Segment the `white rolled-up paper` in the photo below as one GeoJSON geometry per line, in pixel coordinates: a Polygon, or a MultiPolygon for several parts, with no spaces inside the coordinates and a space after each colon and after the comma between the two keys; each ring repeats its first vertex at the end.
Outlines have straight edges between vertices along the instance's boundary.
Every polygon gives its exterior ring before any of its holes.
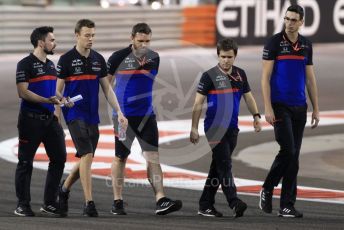
{"type": "MultiPolygon", "coordinates": [[[[68,102],[73,102],[73,103],[83,99],[82,95],[80,94],[75,96],[71,98],[70,98],[68,102]]],[[[61,104],[60,107],[64,107],[65,105],[66,104],[61,104]]]]}

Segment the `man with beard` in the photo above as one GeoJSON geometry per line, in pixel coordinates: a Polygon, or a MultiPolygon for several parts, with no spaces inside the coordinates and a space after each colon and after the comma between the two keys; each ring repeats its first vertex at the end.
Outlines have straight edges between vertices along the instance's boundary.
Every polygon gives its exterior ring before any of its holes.
{"type": "Polygon", "coordinates": [[[261,131],[260,116],[244,70],[234,65],[233,66],[238,50],[238,45],[231,39],[223,39],[217,43],[218,65],[203,73],[198,86],[192,113],[192,126],[190,134],[190,141],[194,144],[198,143],[199,139],[198,126],[204,101],[207,97],[207,110],[204,122],[204,128],[207,140],[212,150],[212,160],[209,172],[199,203],[198,215],[210,217],[222,217],[222,213],[217,211],[214,206],[215,202],[215,196],[220,185],[225,196],[229,206],[233,210],[235,218],[243,216],[248,205],[238,198],[233,176],[231,171],[232,167],[232,163],[231,156],[236,146],[239,131],[238,126],[238,118],[241,98],[243,97],[250,112],[253,116],[253,127],[256,132],[261,131]]]}
{"type": "Polygon", "coordinates": [[[68,199],[71,186],[80,178],[84,194],[85,202],[83,212],[83,216],[97,217],[98,213],[93,200],[92,189],[91,166],[99,137],[99,132],[98,125],[100,121],[98,112],[99,102],[99,85],[100,85],[108,102],[118,114],[118,120],[125,128],[127,124],[127,120],[123,115],[118,104],[117,99],[111,87],[107,78],[106,63],[102,55],[92,49],[93,42],[95,34],[95,23],[88,19],[82,19],[77,22],[75,29],[76,46],[65,54],[61,56],[57,66],[58,76],[57,90],[60,94],[64,90],[65,97],[73,97],[80,94],[83,98],[81,101],[75,103],[71,109],[67,107],[63,108],[63,114],[71,135],[72,139],[77,151],[76,156],[81,159],[74,166],[66,180],[62,182],[59,193],[60,210],[67,216],[68,208],[68,199]]]}
{"type": "Polygon", "coordinates": [[[53,54],[56,44],[52,27],[45,26],[34,29],[31,35],[31,42],[34,47],[33,53],[21,60],[17,66],[16,79],[18,95],[22,99],[21,104],[18,121],[19,140],[18,151],[18,162],[15,175],[15,185],[18,202],[17,207],[13,213],[19,216],[34,216],[35,214],[32,210],[30,204],[31,199],[30,192],[30,187],[34,156],[41,142],[43,143],[50,161],[47,174],[44,193],[44,203],[40,210],[44,213],[52,215],[60,215],[57,204],[56,206],[57,194],[60,180],[62,176],[66,159],[66,150],[63,130],[56,116],[54,116],[54,105],[59,105],[65,102],[64,98],[60,99],[55,95],[56,91],[56,82],[57,78],[54,63],[47,58],[47,54],[53,54]]]}
{"type": "Polygon", "coordinates": [[[126,139],[121,141],[117,135],[118,129],[118,113],[114,112],[115,150],[115,158],[112,165],[112,175],[114,198],[111,213],[115,215],[126,215],[123,204],[122,190],[124,181],[124,172],[127,158],[130,153],[131,146],[136,136],[143,151],[143,155],[147,162],[147,176],[155,194],[156,206],[155,214],[160,215],[165,215],[171,212],[178,211],[182,206],[181,200],[173,200],[166,197],[163,188],[163,175],[159,161],[158,144],[159,135],[156,118],[153,110],[152,97],[153,84],[158,72],[160,59],[158,53],[148,48],[151,40],[152,30],[146,23],[138,23],[132,28],[131,39],[132,44],[124,49],[114,52],[108,61],[108,71],[111,82],[115,81],[115,90],[119,103],[124,114],[128,119],[128,128],[126,131],[126,139]]]}
{"type": "Polygon", "coordinates": [[[307,117],[307,107],[305,89],[306,87],[313,109],[311,124],[313,129],[318,126],[319,118],[319,111],[316,80],[314,72],[312,56],[313,56],[312,43],[298,32],[304,22],[304,11],[302,7],[298,5],[291,5],[286,11],[284,19],[285,27],[283,31],[272,36],[265,45],[263,53],[262,90],[264,101],[266,121],[273,126],[275,134],[275,138],[279,145],[280,149],[263,184],[260,196],[259,207],[266,213],[272,213],[272,199],[274,187],[277,186],[282,178],[282,188],[280,198],[280,209],[277,216],[284,217],[291,217],[300,218],[304,215],[295,209],[294,205],[296,200],[297,190],[297,177],[299,166],[299,157],[302,140],[307,117]]]}

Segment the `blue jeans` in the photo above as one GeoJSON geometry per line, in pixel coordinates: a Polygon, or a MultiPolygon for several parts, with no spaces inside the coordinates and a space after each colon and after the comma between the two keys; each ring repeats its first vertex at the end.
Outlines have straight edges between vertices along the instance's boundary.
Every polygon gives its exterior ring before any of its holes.
{"type": "Polygon", "coordinates": [[[263,188],[271,192],[279,183],[283,177],[280,204],[281,208],[295,205],[297,190],[297,176],[299,168],[299,157],[303,134],[307,118],[307,105],[303,106],[288,106],[281,104],[274,104],[272,105],[274,112],[276,121],[274,125],[275,138],[279,145],[280,149],[263,184],[263,188]]]}

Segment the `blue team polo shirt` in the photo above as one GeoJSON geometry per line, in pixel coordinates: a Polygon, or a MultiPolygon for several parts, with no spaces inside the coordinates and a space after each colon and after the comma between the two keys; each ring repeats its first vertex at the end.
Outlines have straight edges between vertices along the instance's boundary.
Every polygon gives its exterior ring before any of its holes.
{"type": "Polygon", "coordinates": [[[97,52],[91,49],[89,56],[87,58],[81,55],[75,47],[60,57],[57,67],[58,78],[65,79],[64,97],[72,97],[81,94],[83,98],[81,101],[76,102],[72,108],[63,107],[63,112],[66,122],[70,122],[74,120],[82,120],[89,124],[97,124],[100,122],[98,113],[99,105],[99,79],[107,76],[105,58],[97,52]]]}
{"type": "MultiPolygon", "coordinates": [[[[28,84],[28,89],[34,93],[43,97],[48,98],[55,95],[56,91],[56,85],[57,75],[55,67],[53,62],[46,58],[46,62],[43,62],[31,53],[30,55],[24,58],[17,64],[16,77],[16,83],[27,82],[28,84]]],[[[22,99],[21,104],[21,110],[29,111],[39,113],[52,113],[54,110],[54,105],[49,103],[35,103],[22,99]]]]}
{"type": "MultiPolygon", "coordinates": [[[[144,55],[140,57],[137,57],[133,54],[131,45],[128,47],[113,53],[109,59],[107,64],[108,68],[108,74],[115,75],[116,83],[114,90],[116,94],[119,104],[124,115],[128,117],[133,116],[145,116],[154,115],[152,100],[153,83],[157,75],[160,61],[158,53],[150,50],[144,55]]],[[[116,115],[115,110],[113,115],[116,115]]]]}
{"type": "Polygon", "coordinates": [[[197,92],[207,96],[207,109],[204,124],[205,131],[209,130],[209,128],[214,128],[218,127],[225,128],[238,128],[238,119],[240,106],[240,102],[242,95],[251,91],[250,88],[245,71],[235,66],[232,67],[232,72],[230,75],[222,71],[218,65],[203,73],[199,83],[197,92]]]}
{"type": "Polygon", "coordinates": [[[313,56],[312,46],[311,42],[301,35],[298,35],[298,40],[293,44],[288,38],[284,31],[272,36],[265,45],[263,53],[263,60],[274,60],[274,65],[270,80],[271,92],[271,103],[281,103],[290,106],[302,106],[306,105],[306,96],[305,92],[306,78],[306,65],[313,65],[312,54],[313,56]]]}

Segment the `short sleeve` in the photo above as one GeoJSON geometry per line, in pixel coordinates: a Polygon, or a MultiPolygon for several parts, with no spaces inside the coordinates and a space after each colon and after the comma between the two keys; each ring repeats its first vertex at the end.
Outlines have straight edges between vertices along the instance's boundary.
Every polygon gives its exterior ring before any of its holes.
{"type": "Polygon", "coordinates": [[[107,65],[107,73],[111,75],[114,75],[117,69],[120,65],[123,60],[123,57],[118,53],[120,52],[116,52],[112,54],[108,60],[107,65]]]}
{"type": "Polygon", "coordinates": [[[21,61],[17,64],[16,75],[16,82],[17,84],[23,82],[27,82],[29,81],[29,77],[30,73],[29,67],[27,63],[23,61],[21,61]]]}
{"type": "Polygon", "coordinates": [[[310,42],[309,46],[307,58],[307,62],[306,65],[313,65],[313,50],[312,45],[310,42]]]}
{"type": "Polygon", "coordinates": [[[100,56],[101,68],[101,73],[100,78],[106,77],[107,75],[107,65],[105,60],[103,56],[100,56]]]}
{"type": "Polygon", "coordinates": [[[156,65],[155,68],[157,72],[158,73],[160,62],[160,58],[158,54],[157,54],[155,58],[154,57],[156,65]]]}
{"type": "Polygon", "coordinates": [[[198,86],[197,92],[203,95],[207,95],[209,91],[210,91],[213,84],[212,83],[211,79],[207,73],[203,73],[203,75],[202,75],[199,83],[198,86]]]}
{"type": "Polygon", "coordinates": [[[251,91],[250,87],[245,71],[241,71],[241,74],[240,72],[243,82],[243,87],[242,89],[244,94],[249,92],[251,91]]]}
{"type": "Polygon", "coordinates": [[[64,56],[61,56],[59,60],[56,68],[57,72],[57,77],[61,79],[66,79],[64,78],[68,77],[68,71],[67,67],[68,68],[66,64],[65,64],[66,62],[64,56]]]}
{"type": "Polygon", "coordinates": [[[275,43],[275,39],[269,39],[265,45],[263,50],[263,54],[262,59],[265,60],[275,60],[277,55],[277,53],[275,43]]]}

